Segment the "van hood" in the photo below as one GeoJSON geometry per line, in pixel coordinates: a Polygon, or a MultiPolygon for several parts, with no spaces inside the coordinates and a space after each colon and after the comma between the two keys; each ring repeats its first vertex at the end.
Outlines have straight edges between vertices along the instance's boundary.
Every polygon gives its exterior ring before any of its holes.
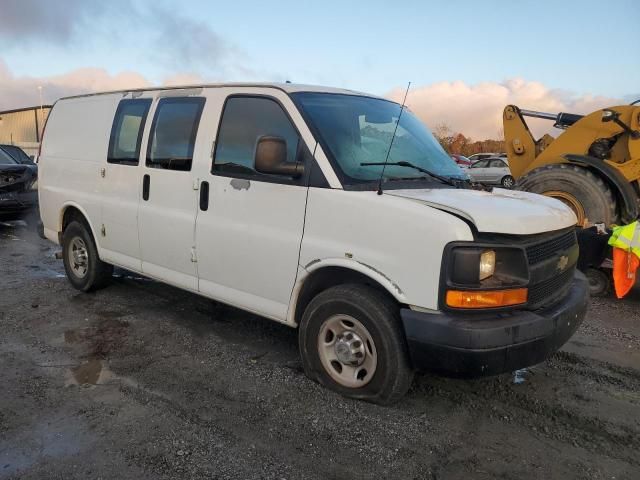
{"type": "Polygon", "coordinates": [[[480,232],[524,235],[540,233],[562,229],[575,225],[578,221],[572,210],[561,202],[552,198],[532,193],[502,189],[495,189],[491,192],[473,190],[440,188],[441,189],[421,189],[387,190],[384,194],[404,198],[423,203],[432,207],[461,216],[473,223],[480,232]]]}

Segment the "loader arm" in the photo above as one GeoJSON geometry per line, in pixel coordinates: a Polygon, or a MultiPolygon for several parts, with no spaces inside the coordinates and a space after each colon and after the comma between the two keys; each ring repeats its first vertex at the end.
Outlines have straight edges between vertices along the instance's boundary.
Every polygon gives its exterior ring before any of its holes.
{"type": "MultiPolygon", "coordinates": [[[[556,125],[566,129],[556,139],[546,134],[536,142],[523,116],[524,111],[513,105],[508,105],[503,111],[503,120],[506,148],[512,175],[517,179],[536,168],[551,164],[566,163],[565,154],[594,156],[592,147],[596,141],[608,140],[611,144],[607,152],[601,159],[621,173],[629,181],[640,180],[640,138],[635,138],[622,128],[619,123],[602,121],[606,111],[615,111],[618,119],[634,131],[640,129],[640,106],[624,105],[595,111],[585,116],[561,114],[556,115],[556,125]],[[566,122],[567,117],[570,121],[566,122]]],[[[556,114],[539,114],[547,116],[531,115],[551,120],[556,114]]]]}
{"type": "Polygon", "coordinates": [[[517,181],[528,168],[535,160],[536,156],[536,142],[527,124],[518,107],[514,105],[507,105],[503,112],[503,121],[505,144],[506,151],[509,161],[509,165],[512,175],[517,181]]]}

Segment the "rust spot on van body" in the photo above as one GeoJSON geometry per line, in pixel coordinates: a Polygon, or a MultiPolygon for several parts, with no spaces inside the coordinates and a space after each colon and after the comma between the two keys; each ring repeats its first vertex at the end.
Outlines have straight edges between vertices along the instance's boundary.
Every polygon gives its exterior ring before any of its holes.
{"type": "Polygon", "coordinates": [[[308,270],[309,268],[310,267],[315,264],[321,262],[321,260],[319,259],[315,259],[311,261],[304,267],[304,268],[308,270]]]}
{"type": "Polygon", "coordinates": [[[237,179],[235,178],[230,181],[230,185],[235,189],[238,190],[249,190],[251,184],[249,180],[243,179],[237,179]]]}
{"type": "Polygon", "coordinates": [[[393,287],[399,295],[403,295],[403,292],[397,283],[396,283],[390,278],[382,272],[374,267],[363,262],[358,261],[359,264],[375,272],[387,280],[393,287]]]}

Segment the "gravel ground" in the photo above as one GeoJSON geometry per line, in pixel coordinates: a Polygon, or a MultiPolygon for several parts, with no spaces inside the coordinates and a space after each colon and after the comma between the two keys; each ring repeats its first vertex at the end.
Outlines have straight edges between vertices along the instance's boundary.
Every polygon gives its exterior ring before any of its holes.
{"type": "Polygon", "coordinates": [[[187,479],[191,478],[294,479],[392,478],[409,479],[456,479],[481,478],[640,479],[640,291],[634,291],[626,301],[596,299],[582,328],[559,354],[521,374],[474,380],[455,380],[432,375],[419,375],[409,395],[396,406],[382,407],[341,398],[307,379],[302,372],[294,330],[153,281],[121,273],[108,288],[93,294],[78,293],[64,278],[62,262],[53,258],[58,247],[37,237],[30,225],[0,225],[0,479],[187,479]]]}

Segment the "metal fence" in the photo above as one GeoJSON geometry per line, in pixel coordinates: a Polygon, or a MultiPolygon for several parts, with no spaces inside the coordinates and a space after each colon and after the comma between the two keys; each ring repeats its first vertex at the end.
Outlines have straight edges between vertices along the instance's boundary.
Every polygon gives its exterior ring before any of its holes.
{"type": "Polygon", "coordinates": [[[52,106],[47,105],[42,107],[33,107],[4,111],[0,112],[0,144],[11,144],[21,147],[27,154],[32,156],[36,154],[40,141],[44,124],[52,106]]]}

